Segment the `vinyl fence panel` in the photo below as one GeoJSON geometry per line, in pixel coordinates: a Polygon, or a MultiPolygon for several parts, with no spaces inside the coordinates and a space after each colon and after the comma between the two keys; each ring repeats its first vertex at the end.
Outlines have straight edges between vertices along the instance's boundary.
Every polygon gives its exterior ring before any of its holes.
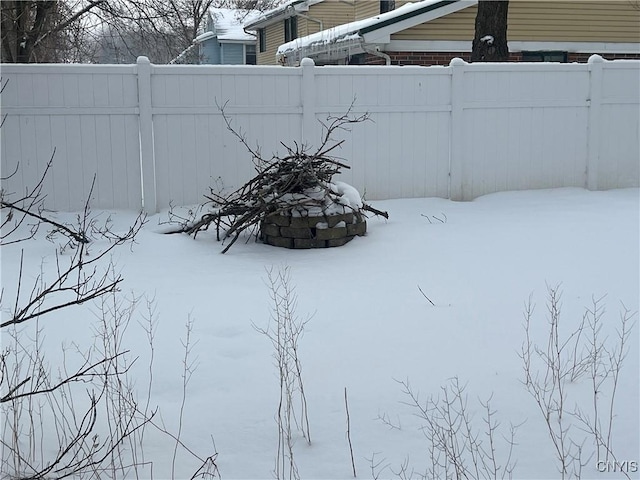
{"type": "Polygon", "coordinates": [[[605,61],[594,55],[587,64],[468,64],[456,58],[448,67],[338,66],[316,67],[308,58],[297,68],[258,66],[155,66],[142,56],[135,65],[3,65],[2,186],[5,192],[19,194],[37,184],[55,150],[52,168],[44,182],[48,209],[81,210],[93,185],[91,204],[96,208],[145,209],[151,213],[169,206],[201,203],[210,190],[225,192],[238,188],[254,175],[254,158],[226,123],[265,159],[286,154],[286,148],[318,149],[327,124],[348,111],[355,116],[367,114],[370,120],[335,131],[334,142],[344,141],[333,153],[351,167],[340,176],[372,200],[405,197],[437,197],[468,200],[497,191],[573,186],[600,189],[640,186],[640,61],[605,61]]]}
{"type": "MultiPolygon", "coordinates": [[[[343,179],[371,198],[382,198],[448,196],[450,89],[450,76],[446,68],[403,67],[399,69],[384,67],[362,67],[346,77],[344,67],[324,67],[315,75],[316,124],[329,123],[331,119],[345,114],[352,104],[352,116],[368,114],[369,120],[363,123],[350,125],[348,129],[337,132],[336,139],[345,141],[337,153],[352,168],[343,172],[343,179]]],[[[316,137],[321,138],[321,132],[316,131],[316,137]]]]}
{"type": "Polygon", "coordinates": [[[606,63],[602,73],[602,82],[600,96],[601,110],[598,136],[600,140],[597,170],[597,189],[606,189],[638,186],[638,180],[640,173],[640,72],[636,62],[621,61],[621,62],[606,63]],[[629,88],[633,84],[637,88],[629,88]]]}
{"type": "Polygon", "coordinates": [[[253,158],[249,151],[229,129],[223,117],[223,111],[234,130],[241,135],[252,149],[259,149],[265,158],[271,158],[272,154],[284,150],[279,141],[292,145],[301,138],[300,71],[274,67],[222,66],[154,67],[152,71],[151,90],[153,101],[154,146],[158,205],[165,208],[170,202],[177,204],[200,204],[211,189],[230,191],[243,185],[254,173],[253,158]]]}
{"type": "Polygon", "coordinates": [[[34,188],[44,173],[47,163],[53,157],[51,172],[45,177],[44,190],[47,196],[47,207],[59,210],[79,210],[83,208],[93,185],[92,202],[96,207],[139,209],[141,205],[140,164],[136,70],[134,66],[4,65],[1,72],[4,89],[2,96],[2,114],[6,116],[2,131],[2,165],[3,187],[8,192],[24,193],[26,188],[34,188]],[[16,175],[4,179],[16,168],[16,175]]]}
{"type": "Polygon", "coordinates": [[[463,112],[464,150],[461,199],[468,200],[487,193],[530,188],[549,188],[567,186],[585,186],[587,156],[589,79],[587,65],[513,64],[486,65],[467,67],[459,73],[463,75],[464,94],[461,100],[463,112]]]}

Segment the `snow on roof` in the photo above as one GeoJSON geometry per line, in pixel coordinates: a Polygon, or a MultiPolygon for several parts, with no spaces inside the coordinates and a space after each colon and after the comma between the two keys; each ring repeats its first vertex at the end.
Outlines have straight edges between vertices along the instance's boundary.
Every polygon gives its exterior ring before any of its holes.
{"type": "Polygon", "coordinates": [[[288,9],[292,7],[297,11],[307,11],[309,6],[325,1],[323,0],[289,0],[273,8],[264,12],[253,18],[244,22],[244,26],[248,28],[265,21],[279,16],[285,14],[288,9]]]}
{"type": "Polygon", "coordinates": [[[253,22],[258,22],[263,21],[277,14],[281,11],[287,10],[286,9],[296,3],[299,3],[303,0],[289,0],[269,10],[262,12],[259,16],[255,18],[250,21],[245,21],[245,26],[253,22]]]}
{"type": "Polygon", "coordinates": [[[255,36],[244,31],[243,24],[256,18],[262,14],[258,11],[254,10],[248,10],[221,8],[210,8],[209,11],[213,21],[213,30],[219,40],[226,41],[255,41],[255,36]]]}
{"type": "Polygon", "coordinates": [[[441,0],[426,0],[414,3],[409,2],[392,11],[375,16],[341,25],[310,35],[302,37],[281,45],[277,51],[277,55],[283,55],[293,51],[326,45],[357,40],[361,38],[360,30],[390,21],[402,16],[409,14],[428,6],[436,4],[441,0]]]}

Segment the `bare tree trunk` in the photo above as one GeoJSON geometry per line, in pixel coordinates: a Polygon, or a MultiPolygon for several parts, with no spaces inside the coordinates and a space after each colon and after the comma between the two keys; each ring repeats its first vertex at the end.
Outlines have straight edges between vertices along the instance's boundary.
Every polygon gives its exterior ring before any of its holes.
{"type": "Polygon", "coordinates": [[[4,1],[2,5],[2,36],[3,62],[26,63],[30,61],[35,43],[44,28],[46,18],[55,6],[55,1],[26,2],[20,1],[4,1]]]}
{"type": "Polygon", "coordinates": [[[94,12],[106,4],[106,0],[85,0],[72,5],[67,2],[49,0],[25,1],[13,1],[3,0],[1,6],[2,62],[11,63],[48,62],[71,61],[75,60],[78,52],[82,50],[83,42],[77,33],[82,33],[82,21],[90,12],[94,12]]]}
{"type": "Polygon", "coordinates": [[[479,0],[478,7],[475,23],[475,35],[472,46],[471,62],[486,62],[509,61],[509,52],[507,42],[507,27],[508,1],[479,0]]]}
{"type": "Polygon", "coordinates": [[[134,62],[137,56],[146,55],[155,63],[166,63],[190,46],[204,25],[211,6],[242,6],[246,3],[264,9],[282,0],[76,0],[72,1],[52,0],[0,0],[1,16],[1,59],[2,63],[57,62],[134,62]]]}

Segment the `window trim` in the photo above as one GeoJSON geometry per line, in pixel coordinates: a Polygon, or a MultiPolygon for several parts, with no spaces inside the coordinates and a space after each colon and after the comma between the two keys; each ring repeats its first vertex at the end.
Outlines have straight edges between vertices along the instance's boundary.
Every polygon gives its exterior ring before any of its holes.
{"type": "Polygon", "coordinates": [[[380,0],[379,3],[379,13],[381,14],[389,12],[395,10],[395,0],[380,0]]]}
{"type": "Polygon", "coordinates": [[[284,20],[284,42],[286,43],[295,39],[298,38],[298,31],[297,16],[293,16],[289,17],[284,20]]]}
{"type": "Polygon", "coordinates": [[[244,44],[243,46],[243,50],[244,64],[247,65],[257,65],[257,50],[255,45],[244,44]],[[255,63],[248,63],[247,61],[248,47],[250,47],[253,46],[254,48],[253,54],[255,61],[255,63]]]}

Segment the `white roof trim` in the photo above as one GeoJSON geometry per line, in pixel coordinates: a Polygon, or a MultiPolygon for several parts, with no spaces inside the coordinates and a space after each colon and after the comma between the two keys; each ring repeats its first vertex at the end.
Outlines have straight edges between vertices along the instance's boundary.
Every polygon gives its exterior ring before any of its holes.
{"type": "MultiPolygon", "coordinates": [[[[524,41],[508,41],[509,52],[534,51],[565,51],[573,53],[603,53],[640,54],[640,43],[589,42],[556,42],[524,41]]],[[[472,46],[471,41],[396,40],[391,40],[385,47],[385,51],[390,52],[471,52],[472,46]]]]}
{"type": "Polygon", "coordinates": [[[640,54],[640,43],[594,42],[544,42],[508,41],[509,50],[514,52],[523,51],[566,51],[572,53],[603,53],[640,54]]]}
{"type": "Polygon", "coordinates": [[[436,19],[467,8],[477,4],[479,0],[459,0],[461,1],[403,20],[365,34],[363,36],[365,43],[390,43],[390,35],[436,19]]]}

